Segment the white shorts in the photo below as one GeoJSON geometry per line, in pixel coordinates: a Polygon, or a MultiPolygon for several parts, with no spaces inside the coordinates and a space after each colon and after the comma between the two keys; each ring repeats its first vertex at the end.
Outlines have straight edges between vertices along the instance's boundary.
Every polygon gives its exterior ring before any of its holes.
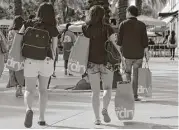
{"type": "Polygon", "coordinates": [[[40,76],[49,77],[53,74],[54,69],[54,65],[53,67],[54,61],[50,58],[48,57],[44,60],[35,60],[27,58],[25,61],[24,68],[24,76],[27,77],[36,77],[40,75],[40,76]]]}

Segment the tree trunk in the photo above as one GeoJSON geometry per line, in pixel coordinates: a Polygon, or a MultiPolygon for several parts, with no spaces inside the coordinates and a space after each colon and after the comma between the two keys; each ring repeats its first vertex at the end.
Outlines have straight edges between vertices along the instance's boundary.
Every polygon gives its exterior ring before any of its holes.
{"type": "Polygon", "coordinates": [[[17,15],[22,15],[22,1],[20,0],[14,0],[14,13],[15,17],[17,15]]]}
{"type": "Polygon", "coordinates": [[[119,18],[118,17],[119,25],[122,21],[126,20],[126,10],[128,6],[128,0],[119,0],[118,3],[119,1],[118,6],[118,16],[119,18]]]}
{"type": "Polygon", "coordinates": [[[61,24],[66,23],[66,19],[65,12],[67,5],[67,4],[66,0],[58,0],[56,1],[57,3],[55,5],[58,11],[59,12],[57,12],[60,20],[59,23],[61,24]]]}
{"type": "Polygon", "coordinates": [[[56,0],[51,0],[52,5],[54,6],[54,4],[56,0]]]}
{"type": "Polygon", "coordinates": [[[135,0],[135,4],[138,9],[138,14],[141,15],[142,11],[142,0],[135,0]]]}

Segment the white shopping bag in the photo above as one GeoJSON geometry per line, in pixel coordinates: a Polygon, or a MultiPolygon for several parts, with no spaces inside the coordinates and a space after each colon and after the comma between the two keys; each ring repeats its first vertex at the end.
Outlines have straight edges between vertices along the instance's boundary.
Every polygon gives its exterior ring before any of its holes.
{"type": "Polygon", "coordinates": [[[23,57],[21,52],[22,48],[22,46],[23,34],[17,33],[16,33],[14,38],[13,41],[11,49],[9,53],[7,62],[6,67],[11,70],[16,71],[18,71],[24,69],[24,57],[23,57]]]}
{"type": "Polygon", "coordinates": [[[73,74],[75,76],[81,76],[86,72],[88,60],[89,52],[89,38],[87,38],[83,36],[78,36],[78,37],[71,51],[68,62],[68,69],[69,73],[73,74]]]}
{"type": "Polygon", "coordinates": [[[117,87],[115,98],[115,111],[117,116],[119,120],[132,120],[134,116],[135,109],[134,102],[134,96],[133,92],[132,85],[131,83],[121,84],[120,85],[118,82],[117,87]]]}
{"type": "Polygon", "coordinates": [[[138,95],[142,97],[152,97],[152,74],[149,68],[150,67],[145,66],[149,64],[147,63],[146,63],[144,67],[145,68],[139,68],[138,71],[138,95]]]}

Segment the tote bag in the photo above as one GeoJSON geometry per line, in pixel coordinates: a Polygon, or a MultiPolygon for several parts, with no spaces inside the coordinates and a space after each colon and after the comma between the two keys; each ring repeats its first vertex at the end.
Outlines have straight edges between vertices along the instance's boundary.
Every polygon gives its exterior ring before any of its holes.
{"type": "Polygon", "coordinates": [[[68,62],[68,69],[69,73],[73,74],[75,76],[81,76],[86,72],[88,60],[89,52],[89,38],[87,38],[83,36],[78,36],[78,37],[71,51],[68,62]]]}
{"type": "Polygon", "coordinates": [[[132,120],[134,116],[135,109],[134,104],[134,97],[133,93],[132,84],[128,83],[126,84],[118,84],[117,87],[115,98],[115,111],[118,119],[121,120],[132,120]]]}
{"type": "Polygon", "coordinates": [[[9,52],[8,61],[7,59],[6,67],[11,70],[16,71],[18,71],[24,69],[24,57],[22,55],[21,51],[23,36],[24,35],[20,33],[16,33],[12,43],[12,46],[9,52]]]}
{"type": "MultiPolygon", "coordinates": [[[[125,72],[126,68],[126,65],[124,59],[120,50],[118,50],[121,56],[121,62],[122,60],[121,64],[120,71],[116,72],[119,73],[120,77],[116,84],[115,85],[117,85],[116,93],[114,103],[115,101],[115,111],[118,119],[121,120],[132,120],[134,116],[135,108],[134,101],[134,97],[132,85],[130,82],[130,81],[127,77],[126,72],[125,74],[126,70],[125,72]]],[[[114,84],[114,82],[112,83],[114,84]]]]}
{"type": "Polygon", "coordinates": [[[144,97],[152,97],[152,74],[149,68],[148,62],[146,62],[143,68],[139,68],[138,71],[138,95],[144,97]]]}

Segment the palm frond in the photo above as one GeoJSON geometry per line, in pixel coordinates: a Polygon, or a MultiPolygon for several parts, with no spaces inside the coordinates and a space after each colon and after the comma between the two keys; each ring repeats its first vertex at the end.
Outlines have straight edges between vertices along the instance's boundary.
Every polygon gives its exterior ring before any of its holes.
{"type": "Polygon", "coordinates": [[[147,3],[146,4],[150,5],[154,10],[158,12],[162,10],[165,6],[167,4],[168,0],[145,0],[143,1],[147,3]]]}

